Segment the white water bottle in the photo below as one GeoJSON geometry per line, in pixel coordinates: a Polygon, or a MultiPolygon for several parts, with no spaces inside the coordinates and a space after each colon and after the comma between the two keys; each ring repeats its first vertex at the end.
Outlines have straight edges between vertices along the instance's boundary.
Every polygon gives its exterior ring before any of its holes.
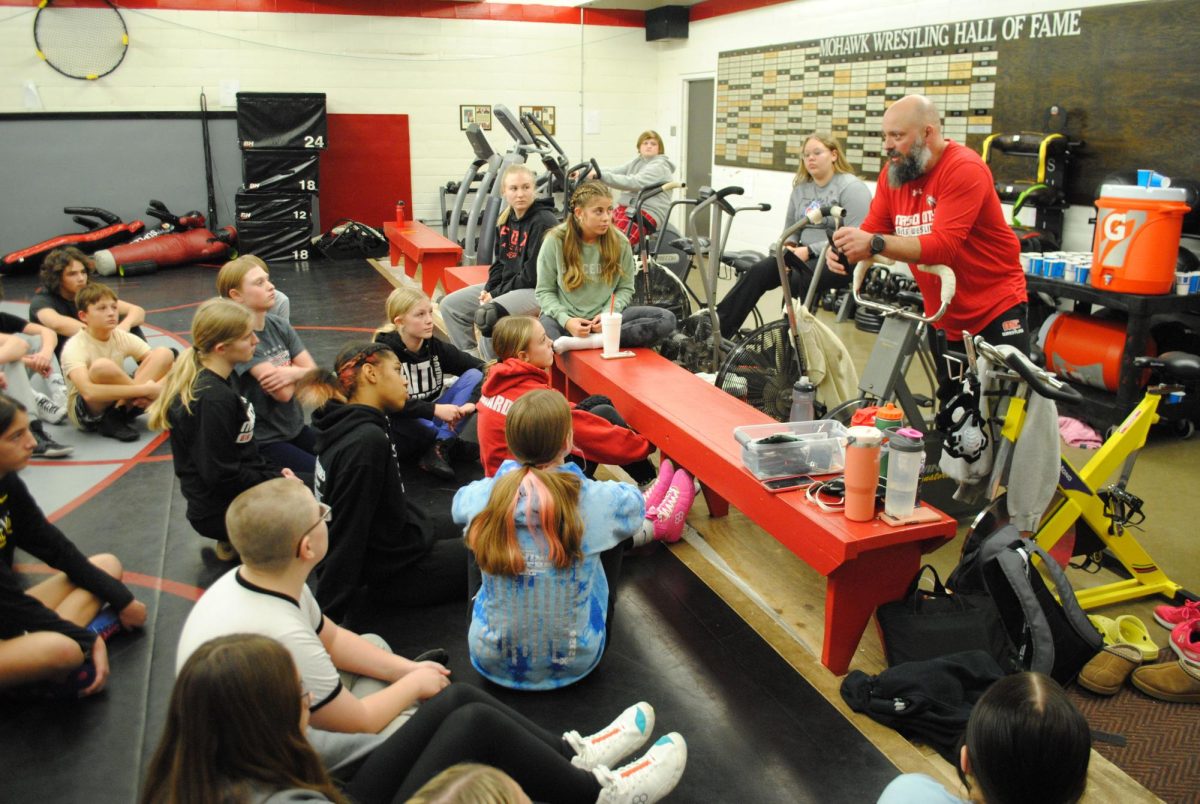
{"type": "Polygon", "coordinates": [[[815,393],[815,387],[806,375],[800,378],[793,386],[792,400],[789,418],[790,422],[802,422],[814,420],[815,415],[814,401],[815,393]]]}

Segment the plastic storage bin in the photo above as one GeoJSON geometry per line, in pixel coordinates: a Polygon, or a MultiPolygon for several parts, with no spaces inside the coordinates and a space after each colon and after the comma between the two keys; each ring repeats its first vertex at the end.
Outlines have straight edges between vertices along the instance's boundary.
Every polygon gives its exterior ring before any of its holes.
{"type": "Polygon", "coordinates": [[[742,447],[742,462],[750,472],[760,479],[807,474],[823,474],[842,471],[844,467],[847,430],[841,423],[829,419],[803,422],[787,422],[737,427],[733,435],[742,447]]]}

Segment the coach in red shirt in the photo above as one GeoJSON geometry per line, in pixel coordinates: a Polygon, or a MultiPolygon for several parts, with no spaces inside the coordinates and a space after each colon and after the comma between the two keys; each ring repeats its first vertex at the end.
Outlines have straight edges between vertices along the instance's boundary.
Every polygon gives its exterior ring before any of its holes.
{"type": "MultiPolygon", "coordinates": [[[[873,201],[861,228],[843,227],[834,234],[833,241],[851,266],[875,253],[915,265],[945,264],[955,271],[958,289],[948,311],[935,328],[943,331],[951,349],[961,350],[962,333],[982,334],[990,344],[1008,343],[1027,353],[1029,344],[1025,279],[1019,260],[1019,242],[1004,217],[989,168],[975,152],[958,143],[943,138],[937,106],[921,95],[910,95],[890,105],[883,118],[883,138],[887,162],[879,176],[873,201]]],[[[916,270],[912,271],[925,300],[926,315],[938,310],[940,279],[916,270]]],[[[843,274],[846,267],[831,257],[830,269],[843,274]]],[[[944,370],[939,360],[939,378],[944,370]]]]}

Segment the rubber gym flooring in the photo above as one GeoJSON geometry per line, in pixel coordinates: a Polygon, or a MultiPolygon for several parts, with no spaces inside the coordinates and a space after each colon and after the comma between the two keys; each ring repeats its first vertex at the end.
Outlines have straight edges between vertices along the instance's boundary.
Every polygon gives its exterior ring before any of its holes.
{"type": "MultiPolygon", "coordinates": [[[[599,668],[573,687],[547,693],[515,693],[489,684],[471,668],[466,652],[466,602],[421,610],[377,611],[354,627],[383,635],[398,653],[410,655],[437,645],[449,649],[454,681],[481,686],[550,729],[588,731],[600,727],[633,701],[647,700],[657,708],[658,732],[681,731],[690,745],[687,770],[670,800],[693,802],[872,802],[898,770],[665,546],[625,559],[611,643],[599,668]]],[[[172,683],[177,636],[195,598],[230,566],[216,561],[208,544],[188,526],[167,443],[157,433],[128,446],[58,425],[48,428],[54,439],[77,446],[68,460],[37,462],[22,474],[46,512],[86,554],[111,550],[124,561],[127,582],[151,612],[145,631],[116,637],[109,645],[112,673],[106,692],[84,701],[61,703],[0,702],[0,755],[4,770],[0,802],[130,802],[136,800],[143,768],[159,737],[172,683]]],[[[364,261],[276,265],[271,279],[292,299],[291,319],[318,363],[327,364],[345,341],[367,337],[380,320],[389,285],[364,261]]],[[[187,267],[112,283],[123,297],[144,307],[152,337],[184,345],[195,305],[213,293],[215,271],[187,267]]],[[[413,498],[436,515],[447,516],[454,484],[438,484],[414,469],[405,473],[413,498]]],[[[33,276],[5,277],[6,310],[24,315],[37,281],[33,276]]],[[[31,582],[43,577],[33,565],[26,567],[31,582]]],[[[476,477],[460,465],[460,481],[476,477]]]]}

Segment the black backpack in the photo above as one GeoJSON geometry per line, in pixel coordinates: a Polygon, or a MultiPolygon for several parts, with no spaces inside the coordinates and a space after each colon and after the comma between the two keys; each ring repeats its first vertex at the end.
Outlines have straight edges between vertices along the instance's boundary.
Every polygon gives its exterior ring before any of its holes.
{"type": "Polygon", "coordinates": [[[1006,670],[1015,671],[1026,669],[1046,674],[1063,684],[1068,683],[1103,647],[1102,638],[1080,607],[1070,584],[1058,563],[1033,541],[1022,537],[1015,526],[1008,524],[988,535],[972,532],[965,543],[959,564],[948,579],[947,585],[973,605],[996,617],[1008,638],[1008,650],[996,659],[1006,670]],[[1034,555],[1040,559],[1042,568],[1053,581],[1058,598],[1048,589],[1039,570],[1030,563],[1034,555]]]}

